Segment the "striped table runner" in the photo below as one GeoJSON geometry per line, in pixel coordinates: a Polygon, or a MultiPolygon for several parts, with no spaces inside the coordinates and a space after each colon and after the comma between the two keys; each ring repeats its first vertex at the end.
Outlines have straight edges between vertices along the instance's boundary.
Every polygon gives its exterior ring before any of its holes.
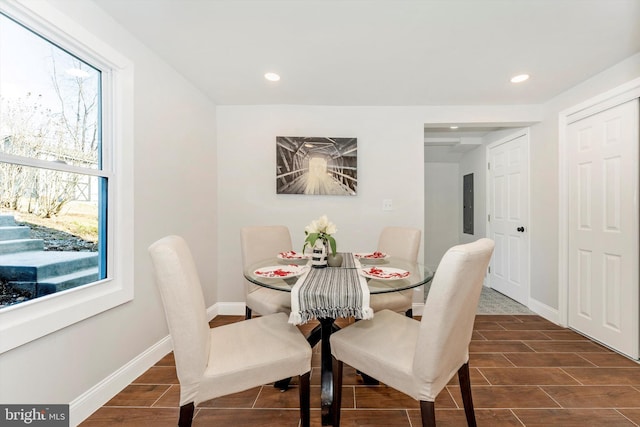
{"type": "Polygon", "coordinates": [[[308,272],[299,277],[291,292],[291,312],[289,323],[296,324],[303,324],[314,318],[327,318],[354,317],[358,319],[369,319],[373,317],[373,311],[370,307],[370,293],[365,278],[359,275],[356,268],[357,263],[353,259],[352,254],[343,254],[343,267],[309,268],[308,272]]]}
{"type": "Polygon", "coordinates": [[[361,263],[357,260],[356,260],[352,253],[340,253],[343,257],[343,262],[341,268],[359,268],[361,263]]]}

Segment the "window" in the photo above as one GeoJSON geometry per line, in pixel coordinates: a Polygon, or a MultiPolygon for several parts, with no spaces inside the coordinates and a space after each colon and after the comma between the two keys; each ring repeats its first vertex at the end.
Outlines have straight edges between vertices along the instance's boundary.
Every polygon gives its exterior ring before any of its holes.
{"type": "Polygon", "coordinates": [[[0,353],[132,299],[131,262],[117,249],[130,247],[130,222],[124,219],[131,210],[132,190],[123,184],[131,174],[131,162],[125,159],[130,152],[130,124],[120,118],[132,100],[123,88],[132,81],[131,65],[124,58],[46,5],[32,5],[29,9],[0,2],[0,353]]]}
{"type": "Polygon", "coordinates": [[[0,309],[106,278],[106,203],[110,176],[103,166],[101,124],[101,71],[4,15],[0,15],[0,139],[0,214],[3,218],[0,227],[6,237],[0,241],[3,255],[0,260],[0,309]],[[31,238],[30,225],[40,228],[37,239],[31,238]],[[73,242],[86,239],[95,245],[78,245],[73,242]]]}

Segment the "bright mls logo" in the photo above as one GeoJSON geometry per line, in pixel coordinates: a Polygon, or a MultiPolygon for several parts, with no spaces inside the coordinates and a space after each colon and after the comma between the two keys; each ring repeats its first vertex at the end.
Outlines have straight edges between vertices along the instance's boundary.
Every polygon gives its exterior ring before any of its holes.
{"type": "Polygon", "coordinates": [[[0,427],[27,426],[50,427],[69,427],[69,405],[0,405],[0,427]]]}

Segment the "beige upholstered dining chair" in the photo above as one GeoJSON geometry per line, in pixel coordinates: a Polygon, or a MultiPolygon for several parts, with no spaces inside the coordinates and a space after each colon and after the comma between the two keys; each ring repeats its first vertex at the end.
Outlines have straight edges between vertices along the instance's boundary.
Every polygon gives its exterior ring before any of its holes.
{"type": "MultiPolygon", "coordinates": [[[[417,261],[421,237],[421,230],[416,228],[390,226],[384,228],[381,232],[378,244],[378,251],[385,253],[391,256],[406,259],[414,262],[417,261]]],[[[404,313],[409,317],[413,317],[413,289],[402,291],[371,295],[370,301],[370,305],[374,312],[387,309],[397,312],[404,313]]]]}
{"type": "Polygon", "coordinates": [[[437,396],[457,371],[468,425],[476,426],[469,375],[469,356],[468,349],[484,277],[494,248],[494,241],[484,238],[475,242],[450,248],[443,257],[434,276],[421,321],[415,320],[389,310],[376,313],[373,319],[356,322],[331,335],[330,341],[334,363],[334,426],[339,426],[342,370],[345,363],[420,401],[423,426],[435,426],[435,413],[434,402],[437,396]]]}
{"type": "Polygon", "coordinates": [[[178,236],[167,236],[152,244],[149,249],[155,272],[156,282],[160,292],[173,345],[177,374],[180,386],[180,404],[179,427],[190,426],[192,422],[195,406],[204,401],[245,390],[292,376],[300,376],[300,413],[303,426],[309,426],[310,373],[312,349],[300,331],[289,323],[286,314],[280,313],[213,328],[209,327],[201,286],[191,253],[184,239],[178,236]]]}
{"type": "MultiPolygon", "coordinates": [[[[241,247],[243,268],[261,260],[277,256],[278,253],[292,250],[292,244],[289,229],[285,226],[277,225],[269,226],[246,226],[241,228],[241,247]]],[[[265,315],[280,312],[289,314],[291,310],[290,293],[270,289],[253,284],[244,278],[245,285],[246,311],[245,318],[250,319],[254,310],[257,314],[265,315]]]]}

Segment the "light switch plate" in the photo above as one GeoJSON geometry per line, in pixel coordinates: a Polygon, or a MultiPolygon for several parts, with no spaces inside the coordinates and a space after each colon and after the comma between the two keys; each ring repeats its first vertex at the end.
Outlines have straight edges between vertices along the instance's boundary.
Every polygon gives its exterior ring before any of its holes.
{"type": "Polygon", "coordinates": [[[389,211],[393,210],[393,204],[392,199],[383,199],[382,204],[382,210],[385,211],[389,211]]]}

